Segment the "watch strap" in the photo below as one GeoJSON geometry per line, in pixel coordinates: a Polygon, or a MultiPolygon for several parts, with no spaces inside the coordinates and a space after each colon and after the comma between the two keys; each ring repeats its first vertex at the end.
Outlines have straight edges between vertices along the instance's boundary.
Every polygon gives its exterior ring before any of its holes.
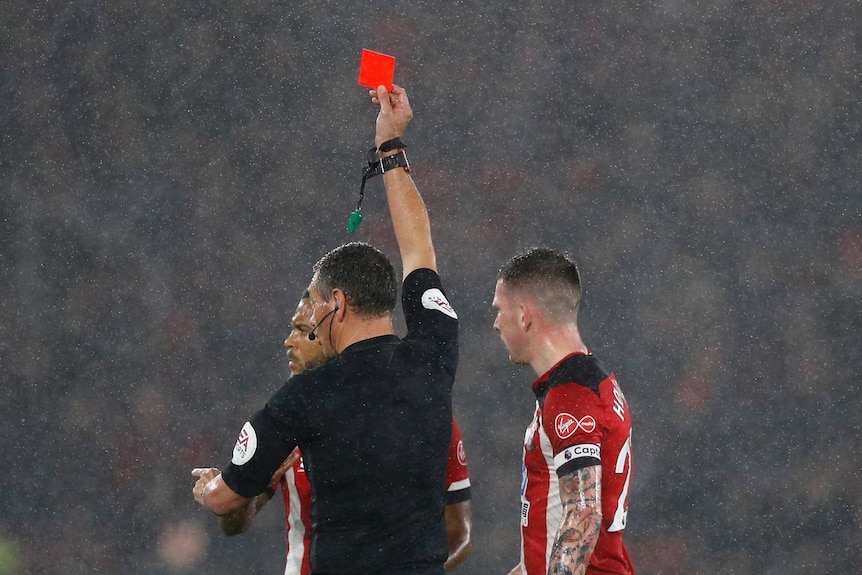
{"type": "Polygon", "coordinates": [[[402,149],[408,146],[400,139],[400,136],[395,138],[391,139],[384,142],[378,147],[377,151],[383,153],[398,149],[402,149]]]}

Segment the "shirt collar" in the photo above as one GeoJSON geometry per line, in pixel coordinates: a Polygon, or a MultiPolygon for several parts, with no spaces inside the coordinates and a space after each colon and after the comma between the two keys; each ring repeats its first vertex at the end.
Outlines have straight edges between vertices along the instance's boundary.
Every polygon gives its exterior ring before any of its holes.
{"type": "Polygon", "coordinates": [[[531,387],[537,397],[543,397],[549,386],[551,376],[562,364],[578,356],[587,356],[592,355],[588,350],[587,353],[577,351],[569,354],[562,358],[542,375],[534,381],[531,387]]]}
{"type": "Polygon", "coordinates": [[[395,344],[400,342],[400,338],[393,334],[384,334],[386,335],[377,336],[361,340],[350,345],[341,352],[341,355],[348,353],[361,352],[383,345],[390,344],[395,344]]]}

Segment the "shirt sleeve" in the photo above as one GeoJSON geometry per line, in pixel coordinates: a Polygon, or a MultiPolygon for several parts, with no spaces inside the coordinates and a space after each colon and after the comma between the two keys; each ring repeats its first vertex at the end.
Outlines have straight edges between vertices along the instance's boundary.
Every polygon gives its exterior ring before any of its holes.
{"type": "Polygon", "coordinates": [[[309,432],[303,423],[307,418],[307,408],[301,392],[303,387],[294,380],[299,380],[301,376],[294,376],[270,400],[264,408],[243,425],[233,451],[231,460],[222,473],[223,480],[236,493],[244,497],[253,497],[263,492],[270,486],[274,472],[309,432]]]}
{"type": "Polygon", "coordinates": [[[471,499],[471,488],[464,445],[460,429],[456,421],[453,418],[452,435],[449,451],[449,455],[447,469],[447,484],[446,505],[457,503],[471,499]]]}
{"type": "Polygon", "coordinates": [[[574,384],[553,387],[546,396],[543,409],[542,423],[552,446],[557,475],[562,476],[582,468],[593,465],[601,465],[601,447],[604,430],[600,398],[598,394],[584,386],[574,384]]]}
{"type": "Polygon", "coordinates": [[[422,339],[430,341],[440,348],[444,358],[451,366],[453,370],[457,364],[458,320],[457,314],[447,300],[439,275],[431,269],[421,268],[410,273],[404,281],[402,293],[402,304],[408,331],[405,340],[414,339],[422,339]]]}

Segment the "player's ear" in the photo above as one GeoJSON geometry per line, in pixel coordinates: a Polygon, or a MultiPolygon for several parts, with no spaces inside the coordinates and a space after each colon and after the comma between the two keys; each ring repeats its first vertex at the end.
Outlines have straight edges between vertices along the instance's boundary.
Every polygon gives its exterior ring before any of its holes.
{"type": "Polygon", "coordinates": [[[533,320],[531,307],[520,302],[519,307],[519,324],[522,330],[525,332],[529,330],[533,320]]]}

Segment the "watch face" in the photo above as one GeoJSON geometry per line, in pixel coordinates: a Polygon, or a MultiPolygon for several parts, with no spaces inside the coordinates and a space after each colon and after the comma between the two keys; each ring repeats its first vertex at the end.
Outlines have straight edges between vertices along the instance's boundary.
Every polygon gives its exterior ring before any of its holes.
{"type": "Polygon", "coordinates": [[[383,172],[399,167],[403,168],[409,172],[409,164],[405,153],[402,149],[399,153],[382,159],[381,164],[383,172]]]}

